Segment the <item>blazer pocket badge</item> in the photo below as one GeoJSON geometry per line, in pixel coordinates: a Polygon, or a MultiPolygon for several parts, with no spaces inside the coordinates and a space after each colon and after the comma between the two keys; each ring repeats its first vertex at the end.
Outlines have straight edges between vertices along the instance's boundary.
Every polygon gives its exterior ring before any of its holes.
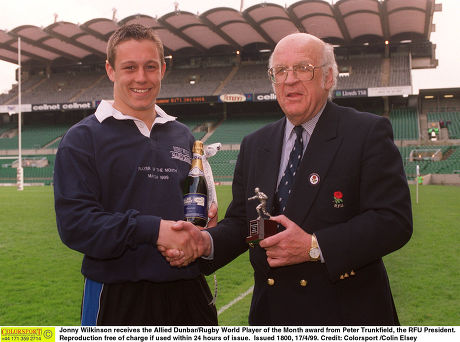
{"type": "Polygon", "coordinates": [[[333,195],[333,200],[334,208],[340,208],[344,207],[343,198],[343,193],[340,191],[335,191],[333,195]]]}

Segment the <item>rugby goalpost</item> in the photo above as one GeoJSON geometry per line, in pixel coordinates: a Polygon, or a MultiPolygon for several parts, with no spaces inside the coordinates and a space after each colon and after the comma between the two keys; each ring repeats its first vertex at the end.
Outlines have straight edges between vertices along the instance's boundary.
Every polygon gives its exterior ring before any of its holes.
{"type": "MultiPolygon", "coordinates": [[[[410,152],[409,157],[409,161],[433,161],[433,162],[441,160],[443,156],[442,149],[435,147],[429,148],[414,149],[410,152]]],[[[416,202],[418,205],[419,199],[419,185],[423,185],[423,178],[420,172],[420,165],[416,163],[416,175],[415,179],[416,189],[416,202]]]]}
{"type": "Polygon", "coordinates": [[[17,187],[18,191],[22,191],[24,187],[24,182],[22,162],[22,103],[22,98],[21,79],[22,75],[21,62],[21,39],[22,38],[18,37],[18,66],[19,64],[18,71],[18,155],[17,178],[17,187]]]}
{"type": "MultiPolygon", "coordinates": [[[[17,74],[18,86],[18,102],[17,109],[13,109],[9,111],[9,115],[18,114],[18,159],[16,177],[17,190],[21,192],[24,188],[24,175],[22,161],[22,88],[22,80],[21,51],[21,39],[22,38],[18,37],[18,70],[17,74]]],[[[16,156],[10,156],[8,157],[1,157],[0,159],[12,159],[16,156]]]]}

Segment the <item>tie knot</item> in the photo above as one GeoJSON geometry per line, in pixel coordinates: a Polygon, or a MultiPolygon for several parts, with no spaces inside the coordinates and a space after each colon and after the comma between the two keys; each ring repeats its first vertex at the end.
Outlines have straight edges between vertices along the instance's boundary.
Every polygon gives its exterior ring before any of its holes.
{"type": "Polygon", "coordinates": [[[303,130],[303,126],[299,125],[300,126],[296,126],[295,125],[294,130],[297,136],[297,138],[301,138],[302,136],[303,130]]]}

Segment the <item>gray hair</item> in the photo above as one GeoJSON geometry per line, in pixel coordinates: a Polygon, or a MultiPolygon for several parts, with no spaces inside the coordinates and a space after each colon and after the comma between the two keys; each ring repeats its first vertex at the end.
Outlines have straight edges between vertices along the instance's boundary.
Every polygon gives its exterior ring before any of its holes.
{"type": "Polygon", "coordinates": [[[333,45],[324,42],[323,49],[322,64],[325,64],[322,68],[323,72],[322,81],[323,88],[325,86],[326,78],[326,74],[330,68],[332,72],[332,85],[329,91],[328,99],[332,99],[333,92],[337,85],[338,67],[335,58],[333,45]]]}
{"type": "MultiPolygon", "coordinates": [[[[335,58],[334,50],[333,46],[314,36],[311,36],[318,40],[323,44],[323,52],[321,60],[321,64],[325,66],[322,67],[323,74],[322,72],[322,86],[324,89],[326,80],[326,76],[330,68],[332,71],[333,84],[329,90],[329,94],[327,98],[332,99],[333,92],[336,87],[337,83],[338,71],[338,67],[335,58]]],[[[270,69],[273,65],[273,51],[269,58],[268,65],[270,69]]]]}

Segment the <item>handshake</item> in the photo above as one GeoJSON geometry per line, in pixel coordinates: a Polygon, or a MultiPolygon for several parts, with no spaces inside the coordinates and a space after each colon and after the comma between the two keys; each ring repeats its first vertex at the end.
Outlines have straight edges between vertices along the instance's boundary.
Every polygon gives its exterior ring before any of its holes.
{"type": "MultiPolygon", "coordinates": [[[[207,257],[211,254],[212,248],[211,235],[203,228],[197,227],[190,222],[180,221],[175,222],[171,221],[162,220],[160,226],[160,230],[157,242],[157,247],[160,252],[171,265],[175,267],[182,267],[186,266],[198,258],[203,256],[207,257]]],[[[271,267],[279,267],[302,263],[312,260],[306,251],[310,251],[312,240],[312,235],[284,215],[272,216],[269,218],[286,228],[284,230],[260,241],[259,246],[265,249],[268,263],[271,267]]],[[[217,207],[213,204],[210,209],[208,215],[210,218],[207,227],[214,227],[217,223],[217,207]]]]}
{"type": "MultiPolygon", "coordinates": [[[[157,247],[160,252],[173,267],[182,267],[186,266],[201,256],[209,256],[211,252],[211,238],[204,228],[196,226],[189,222],[181,221],[176,221],[161,220],[159,234],[157,242],[157,247]]],[[[214,227],[217,223],[217,208],[213,202],[210,209],[208,215],[210,219],[208,223],[208,227],[214,227]]]]}

